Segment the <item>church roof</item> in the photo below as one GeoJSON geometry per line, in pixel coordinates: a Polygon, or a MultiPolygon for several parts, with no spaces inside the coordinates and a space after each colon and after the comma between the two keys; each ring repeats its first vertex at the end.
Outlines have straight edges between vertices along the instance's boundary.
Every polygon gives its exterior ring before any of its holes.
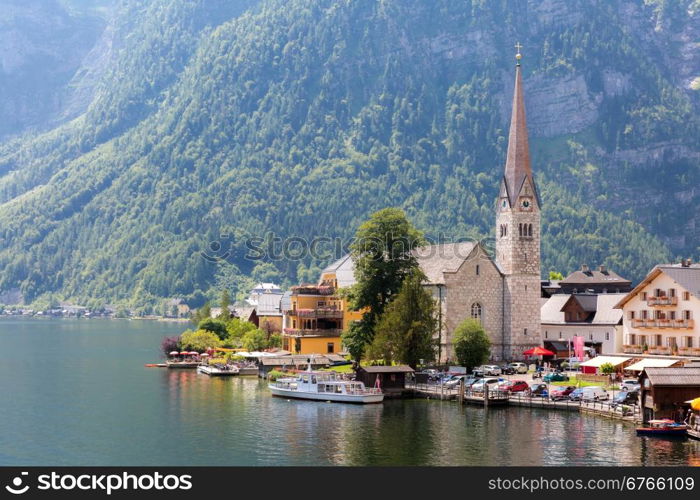
{"type": "Polygon", "coordinates": [[[463,262],[467,259],[477,245],[473,242],[459,242],[425,246],[418,248],[413,252],[421,269],[428,279],[428,285],[444,284],[443,272],[456,272],[463,262]]]}
{"type": "Polygon", "coordinates": [[[531,168],[526,119],[523,89],[520,63],[516,67],[515,87],[514,92],[507,154],[504,178],[505,185],[511,206],[514,206],[518,195],[525,181],[529,178],[534,190],[535,186],[531,168]]]}

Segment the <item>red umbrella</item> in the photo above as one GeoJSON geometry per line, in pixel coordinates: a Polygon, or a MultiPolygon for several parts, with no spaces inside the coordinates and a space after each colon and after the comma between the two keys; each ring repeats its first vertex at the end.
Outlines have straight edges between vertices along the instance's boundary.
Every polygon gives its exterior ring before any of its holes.
{"type": "Polygon", "coordinates": [[[525,351],[522,353],[527,356],[550,356],[555,354],[551,351],[539,346],[536,347],[525,351]]]}

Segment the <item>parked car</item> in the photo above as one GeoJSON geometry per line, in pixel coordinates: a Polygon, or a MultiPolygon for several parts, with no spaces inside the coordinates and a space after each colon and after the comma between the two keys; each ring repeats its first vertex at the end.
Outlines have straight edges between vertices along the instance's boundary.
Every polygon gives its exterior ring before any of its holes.
{"type": "Polygon", "coordinates": [[[631,390],[625,390],[627,391],[622,391],[615,395],[611,404],[611,408],[615,408],[620,405],[638,405],[639,392],[631,390]]]}
{"type": "Polygon", "coordinates": [[[497,365],[484,365],[483,368],[484,375],[495,376],[501,375],[503,373],[502,372],[501,368],[497,365]]]}
{"type": "Polygon", "coordinates": [[[528,389],[528,394],[532,397],[548,397],[548,385],[543,383],[537,382],[531,383],[528,389]]]}
{"type": "Polygon", "coordinates": [[[479,380],[472,385],[471,385],[470,389],[475,392],[483,392],[486,385],[489,385],[489,390],[496,389],[498,385],[502,380],[498,378],[484,378],[479,380]]]}
{"type": "Polygon", "coordinates": [[[528,367],[525,363],[521,362],[512,362],[510,363],[509,363],[508,367],[513,370],[514,373],[521,374],[526,374],[528,371],[528,367]]]}
{"type": "Polygon", "coordinates": [[[516,373],[515,369],[509,365],[503,365],[501,368],[502,375],[503,374],[508,375],[512,375],[516,373]]]}
{"type": "Polygon", "coordinates": [[[560,372],[552,372],[545,375],[544,374],[543,380],[544,382],[549,383],[556,381],[568,381],[569,379],[568,375],[565,374],[560,372]]]}
{"type": "Polygon", "coordinates": [[[569,394],[569,399],[572,401],[580,401],[582,397],[583,392],[583,388],[577,388],[569,394]]]}
{"type": "Polygon", "coordinates": [[[523,380],[513,380],[509,381],[506,381],[498,385],[499,390],[506,390],[512,393],[515,392],[524,392],[528,390],[529,386],[527,382],[523,380]]]}
{"type": "Polygon", "coordinates": [[[576,386],[556,386],[551,389],[550,394],[550,398],[553,400],[562,400],[569,399],[569,396],[576,390],[576,386]]]}
{"type": "Polygon", "coordinates": [[[468,375],[455,375],[443,383],[446,388],[455,388],[459,387],[459,386],[464,379],[465,382],[468,377],[466,376],[468,375]]]}
{"type": "Polygon", "coordinates": [[[609,399],[609,393],[599,386],[589,386],[584,388],[581,397],[581,401],[605,401],[609,399]]]}
{"type": "Polygon", "coordinates": [[[639,391],[641,387],[637,379],[624,379],[620,385],[620,390],[623,391],[639,391]]]}
{"type": "Polygon", "coordinates": [[[473,368],[472,372],[472,376],[476,378],[479,378],[484,377],[484,367],[482,366],[477,367],[473,368]]]}

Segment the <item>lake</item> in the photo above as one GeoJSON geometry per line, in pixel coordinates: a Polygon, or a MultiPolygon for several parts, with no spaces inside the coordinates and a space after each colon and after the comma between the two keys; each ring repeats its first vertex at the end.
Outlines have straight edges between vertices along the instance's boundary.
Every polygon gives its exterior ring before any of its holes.
{"type": "Polygon", "coordinates": [[[481,465],[700,465],[700,442],[637,438],[631,424],[576,413],[520,408],[490,408],[460,407],[456,402],[425,400],[399,400],[365,406],[272,399],[263,382],[254,377],[210,378],[190,370],[147,369],[143,364],[161,361],[159,349],[161,337],[180,333],[187,325],[153,321],[82,319],[22,319],[0,318],[0,395],[0,465],[113,465],[481,465]]]}

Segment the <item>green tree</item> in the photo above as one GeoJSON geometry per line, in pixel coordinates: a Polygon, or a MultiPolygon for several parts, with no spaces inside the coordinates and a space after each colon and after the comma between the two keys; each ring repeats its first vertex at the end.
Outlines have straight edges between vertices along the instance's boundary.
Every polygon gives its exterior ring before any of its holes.
{"type": "Polygon", "coordinates": [[[221,341],[217,335],[211,332],[204,330],[200,330],[194,331],[188,330],[181,335],[180,340],[180,344],[183,350],[203,352],[210,348],[221,347],[221,341]]]}
{"type": "Polygon", "coordinates": [[[254,324],[248,321],[243,320],[239,318],[232,318],[227,324],[228,337],[231,339],[241,339],[248,332],[257,328],[254,324]]]}
{"type": "Polygon", "coordinates": [[[230,296],[228,290],[224,289],[222,292],[220,302],[221,312],[218,317],[219,320],[226,321],[230,319],[230,314],[229,310],[230,302],[230,296]]]}
{"type": "Polygon", "coordinates": [[[549,273],[549,280],[555,280],[555,281],[564,279],[564,277],[561,272],[550,270],[549,273]]]}
{"type": "Polygon", "coordinates": [[[206,318],[201,321],[198,325],[198,330],[205,330],[216,334],[219,339],[223,341],[228,337],[227,325],[222,321],[215,319],[210,318],[206,318]]]}
{"type": "Polygon", "coordinates": [[[405,279],[398,294],[389,304],[377,323],[375,337],[368,350],[368,357],[372,359],[382,358],[386,364],[390,364],[394,361],[407,364],[415,369],[418,365],[420,359],[431,360],[435,358],[436,341],[434,337],[437,325],[437,321],[435,317],[436,306],[433,298],[424,288],[422,284],[426,276],[418,269],[413,269],[405,279]]]}
{"type": "Polygon", "coordinates": [[[255,329],[244,334],[242,340],[242,344],[245,349],[250,352],[255,351],[260,351],[267,348],[267,340],[265,332],[259,329],[255,329]]]}
{"type": "Polygon", "coordinates": [[[191,319],[193,323],[198,324],[203,320],[211,317],[211,305],[207,300],[202,307],[195,310],[192,314],[191,319]]]}
{"type": "Polygon", "coordinates": [[[354,310],[366,309],[361,320],[344,333],[343,339],[354,358],[359,362],[366,346],[372,343],[376,324],[387,305],[399,291],[404,279],[410,271],[418,267],[417,262],[411,251],[424,243],[423,234],[410,223],[403,210],[396,208],[386,208],[376,212],[358,228],[350,250],[354,261],[356,282],[350,294],[351,306],[354,310]]]}
{"type": "Polygon", "coordinates": [[[605,375],[609,375],[615,372],[615,366],[611,363],[602,363],[599,368],[601,373],[605,375]]]}
{"type": "Polygon", "coordinates": [[[455,353],[460,365],[466,367],[468,371],[482,364],[488,360],[490,353],[490,349],[491,343],[483,327],[480,322],[472,318],[468,318],[458,325],[455,330],[453,338],[455,353]]]}
{"type": "Polygon", "coordinates": [[[268,348],[278,348],[282,347],[283,343],[283,340],[281,334],[277,333],[275,333],[270,336],[268,343],[268,348]]]}

